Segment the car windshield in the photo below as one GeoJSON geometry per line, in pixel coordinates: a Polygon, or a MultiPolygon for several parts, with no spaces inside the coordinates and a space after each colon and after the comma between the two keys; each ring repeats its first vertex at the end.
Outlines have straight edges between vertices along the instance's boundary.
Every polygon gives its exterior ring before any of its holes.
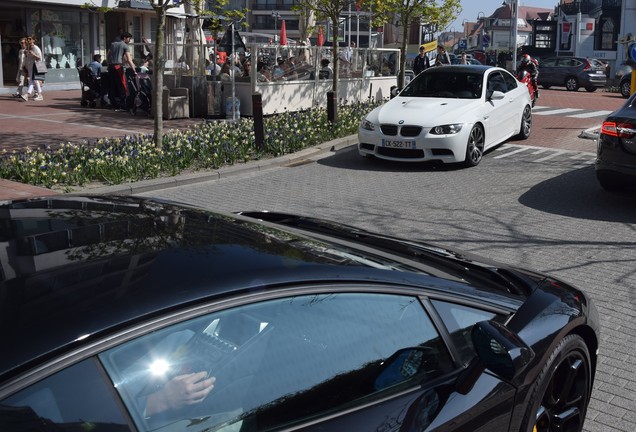
{"type": "Polygon", "coordinates": [[[481,97],[482,93],[483,74],[459,71],[454,72],[436,73],[438,72],[423,73],[416,77],[400,94],[400,96],[411,97],[455,98],[466,99],[477,99],[481,97]]]}

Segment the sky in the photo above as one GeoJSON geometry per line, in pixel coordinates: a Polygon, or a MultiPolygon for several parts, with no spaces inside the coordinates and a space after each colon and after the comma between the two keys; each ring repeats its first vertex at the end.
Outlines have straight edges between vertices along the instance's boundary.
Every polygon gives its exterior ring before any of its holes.
{"type": "MultiPolygon", "coordinates": [[[[502,5],[503,0],[461,0],[461,5],[463,10],[456,20],[451,23],[448,27],[449,31],[451,27],[455,27],[455,31],[462,31],[462,23],[464,19],[471,21],[477,21],[477,17],[482,15],[478,12],[483,12],[486,17],[490,16],[496,9],[502,5]]],[[[519,0],[521,6],[546,8],[553,9],[559,2],[559,0],[519,0]]]]}

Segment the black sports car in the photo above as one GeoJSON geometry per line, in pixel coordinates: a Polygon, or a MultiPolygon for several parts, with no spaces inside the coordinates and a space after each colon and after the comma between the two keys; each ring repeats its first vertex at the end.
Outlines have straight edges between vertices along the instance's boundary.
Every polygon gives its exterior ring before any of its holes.
{"type": "Polygon", "coordinates": [[[262,212],[220,214],[170,203],[127,197],[58,197],[1,204],[0,208],[0,431],[292,431],[547,431],[581,431],[596,372],[599,322],[595,307],[582,291],[549,276],[484,260],[472,255],[435,246],[380,235],[336,223],[292,215],[262,212]]]}
{"type": "Polygon", "coordinates": [[[621,108],[609,115],[602,124],[598,140],[596,162],[595,167],[597,179],[603,188],[609,190],[623,190],[629,188],[633,191],[636,184],[636,93],[634,93],[621,108]]]}

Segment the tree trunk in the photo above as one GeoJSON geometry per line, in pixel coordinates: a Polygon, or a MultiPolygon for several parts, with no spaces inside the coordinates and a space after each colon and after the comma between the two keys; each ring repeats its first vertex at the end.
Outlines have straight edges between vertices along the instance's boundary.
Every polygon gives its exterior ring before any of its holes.
{"type": "Polygon", "coordinates": [[[154,143],[157,148],[161,148],[163,140],[163,106],[162,102],[163,84],[163,74],[165,62],[164,52],[165,36],[166,6],[162,5],[155,7],[157,18],[157,23],[155,47],[155,51],[153,57],[154,66],[153,75],[153,84],[152,111],[154,114],[154,143]]]}
{"type": "Polygon", "coordinates": [[[339,16],[337,15],[331,17],[332,23],[332,46],[333,68],[332,86],[332,90],[335,96],[336,101],[334,109],[335,111],[334,118],[337,118],[338,98],[339,94],[338,89],[339,63],[338,40],[338,22],[339,16]]]}
{"type": "Polygon", "coordinates": [[[398,80],[398,88],[400,89],[404,88],[405,78],[405,73],[406,61],[408,45],[408,35],[409,29],[408,25],[403,25],[402,28],[401,51],[400,60],[398,80]]]}

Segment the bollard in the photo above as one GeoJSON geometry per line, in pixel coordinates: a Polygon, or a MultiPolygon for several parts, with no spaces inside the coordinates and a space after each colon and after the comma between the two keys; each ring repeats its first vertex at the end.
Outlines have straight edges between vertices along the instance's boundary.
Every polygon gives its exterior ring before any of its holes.
{"type": "Polygon", "coordinates": [[[331,124],[336,123],[337,119],[337,101],[335,92],[331,91],[330,91],[328,92],[327,93],[327,100],[328,120],[331,124]]]}
{"type": "Polygon", "coordinates": [[[630,93],[630,94],[634,94],[636,91],[636,69],[633,69],[631,73],[630,93]]]}
{"type": "Polygon", "coordinates": [[[252,95],[253,117],[254,130],[255,136],[255,140],[256,148],[262,149],[264,145],[264,129],[263,114],[262,95],[259,93],[255,93],[252,95]]]}

